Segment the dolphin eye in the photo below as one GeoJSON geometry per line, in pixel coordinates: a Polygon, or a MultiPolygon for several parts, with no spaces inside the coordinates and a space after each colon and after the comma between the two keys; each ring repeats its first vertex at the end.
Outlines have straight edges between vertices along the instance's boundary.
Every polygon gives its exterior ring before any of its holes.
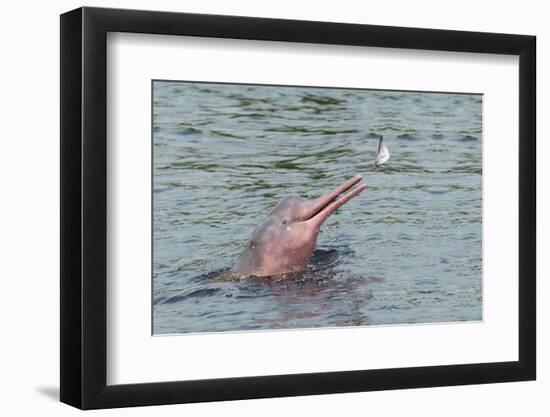
{"type": "Polygon", "coordinates": [[[282,222],[282,224],[286,224],[289,222],[285,219],[283,219],[282,222]]]}

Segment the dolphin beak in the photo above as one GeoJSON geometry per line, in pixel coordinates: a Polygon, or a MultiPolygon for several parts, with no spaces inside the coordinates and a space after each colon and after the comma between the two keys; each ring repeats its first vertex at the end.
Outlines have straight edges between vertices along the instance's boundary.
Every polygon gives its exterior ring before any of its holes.
{"type": "Polygon", "coordinates": [[[354,188],[352,188],[364,178],[360,175],[358,175],[346,181],[331,191],[314,201],[305,211],[302,221],[312,221],[319,226],[341,206],[360,193],[367,188],[367,184],[362,184],[354,188]]]}

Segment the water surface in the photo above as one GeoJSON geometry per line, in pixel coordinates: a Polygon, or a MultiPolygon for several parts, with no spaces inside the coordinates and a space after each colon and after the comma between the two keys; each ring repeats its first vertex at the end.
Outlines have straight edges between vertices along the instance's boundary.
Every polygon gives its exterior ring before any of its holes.
{"type": "Polygon", "coordinates": [[[453,94],[155,81],[153,85],[153,326],[154,334],[343,326],[446,322],[482,320],[482,95],[453,94]],[[233,265],[254,229],[283,196],[296,195],[313,200],[355,174],[362,174],[370,188],[338,210],[324,225],[317,241],[316,271],[270,284],[262,280],[220,281],[216,276],[233,265]],[[392,155],[387,166],[375,168],[374,162],[379,135],[383,135],[392,155]]]}

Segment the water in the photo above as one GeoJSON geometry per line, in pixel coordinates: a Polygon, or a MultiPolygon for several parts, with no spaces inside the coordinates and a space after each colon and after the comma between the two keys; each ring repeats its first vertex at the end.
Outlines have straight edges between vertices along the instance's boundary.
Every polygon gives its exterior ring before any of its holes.
{"type": "Polygon", "coordinates": [[[153,220],[153,330],[155,334],[297,328],[466,321],[482,320],[482,99],[480,95],[188,83],[154,81],[153,126],[154,199],[153,220]],[[216,278],[236,261],[254,229],[283,196],[296,195],[313,200],[355,174],[363,174],[370,188],[338,210],[323,226],[317,242],[316,271],[277,282],[251,279],[224,281],[216,278]],[[374,168],[379,135],[383,135],[392,155],[387,167],[374,168]]]}

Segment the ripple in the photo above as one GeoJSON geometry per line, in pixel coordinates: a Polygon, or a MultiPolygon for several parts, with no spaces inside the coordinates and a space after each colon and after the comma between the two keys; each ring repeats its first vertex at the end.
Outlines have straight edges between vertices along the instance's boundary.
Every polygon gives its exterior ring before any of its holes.
{"type": "Polygon", "coordinates": [[[302,97],[301,101],[304,102],[312,102],[321,105],[337,105],[345,103],[345,100],[327,96],[309,94],[302,97]]]}
{"type": "Polygon", "coordinates": [[[190,127],[182,127],[174,131],[176,132],[176,133],[183,136],[190,135],[200,134],[203,132],[199,129],[190,127]]]}
{"type": "Polygon", "coordinates": [[[471,135],[461,135],[463,136],[459,136],[458,139],[459,141],[464,142],[478,141],[479,139],[478,137],[471,135]]]}

